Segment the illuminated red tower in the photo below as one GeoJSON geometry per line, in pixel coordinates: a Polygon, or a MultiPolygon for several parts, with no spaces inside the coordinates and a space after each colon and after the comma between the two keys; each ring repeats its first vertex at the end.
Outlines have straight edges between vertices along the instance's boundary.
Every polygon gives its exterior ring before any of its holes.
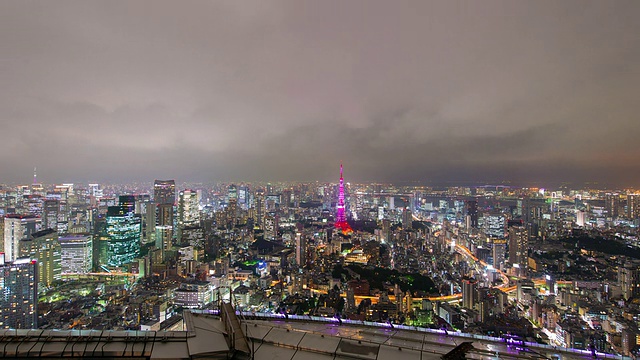
{"type": "Polygon", "coordinates": [[[340,168],[339,195],[337,207],[335,227],[340,229],[345,235],[354,232],[349,225],[346,220],[345,209],[345,205],[344,198],[345,200],[344,189],[343,166],[341,162],[340,168]]]}

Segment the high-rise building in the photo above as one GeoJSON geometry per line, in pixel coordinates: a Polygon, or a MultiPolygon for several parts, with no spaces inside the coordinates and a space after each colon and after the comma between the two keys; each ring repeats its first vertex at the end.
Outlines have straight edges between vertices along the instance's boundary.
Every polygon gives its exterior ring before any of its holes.
{"type": "Polygon", "coordinates": [[[171,249],[173,245],[173,225],[174,221],[173,210],[173,204],[157,204],[157,215],[155,233],[156,248],[161,250],[163,260],[164,262],[164,252],[171,249]]]}
{"type": "Polygon", "coordinates": [[[20,258],[11,263],[5,261],[5,254],[0,253],[0,328],[23,329],[33,329],[37,328],[37,307],[38,299],[37,295],[38,289],[37,280],[37,261],[27,258],[20,258]]]}
{"type": "Polygon", "coordinates": [[[630,219],[636,219],[640,217],[640,194],[628,194],[627,197],[627,217],[630,219]]]}
{"type": "Polygon", "coordinates": [[[466,278],[462,280],[462,289],[463,301],[462,305],[464,308],[473,309],[478,300],[478,285],[476,280],[466,278]]]}
{"type": "Polygon", "coordinates": [[[96,183],[90,183],[92,184],[88,184],[89,188],[89,196],[94,198],[98,200],[103,196],[103,191],[104,190],[100,189],[100,184],[96,183]]]}
{"type": "Polygon", "coordinates": [[[237,187],[235,184],[231,184],[228,188],[228,196],[227,194],[228,199],[238,199],[238,194],[237,187]]]}
{"type": "Polygon", "coordinates": [[[492,249],[493,264],[494,268],[501,270],[506,259],[506,249],[507,239],[492,239],[493,246],[492,249]]]}
{"type": "Polygon", "coordinates": [[[40,230],[40,218],[30,215],[24,215],[10,214],[5,217],[4,222],[4,247],[5,259],[7,262],[11,262],[20,257],[20,241],[22,240],[29,239],[32,234],[40,230]]]}
{"type": "Polygon", "coordinates": [[[586,223],[587,216],[587,212],[579,210],[576,213],[576,225],[582,227],[584,227],[586,223]]]}
{"type": "Polygon", "coordinates": [[[154,237],[156,217],[156,211],[155,207],[151,201],[151,196],[148,194],[140,194],[135,196],[135,213],[141,215],[142,225],[143,239],[144,243],[149,243],[153,241],[154,237]]]}
{"type": "Polygon", "coordinates": [[[412,229],[413,217],[411,209],[407,207],[403,210],[402,217],[402,223],[403,229],[407,230],[411,230],[412,229]]]}
{"type": "Polygon", "coordinates": [[[526,228],[522,226],[514,226],[509,228],[509,261],[513,264],[519,264],[520,268],[525,268],[528,263],[528,236],[526,228]]]}
{"type": "Polygon", "coordinates": [[[306,240],[302,234],[300,233],[296,233],[296,261],[297,265],[301,268],[306,265],[306,240]]]}
{"type": "Polygon", "coordinates": [[[57,232],[52,229],[45,229],[32,234],[29,239],[25,239],[20,242],[21,252],[20,257],[28,257],[37,260],[38,270],[38,283],[40,288],[47,288],[52,286],[53,282],[61,280],[61,250],[57,232]]]}
{"type": "Polygon", "coordinates": [[[261,191],[257,192],[256,192],[255,196],[254,213],[254,224],[260,228],[263,228],[264,210],[265,205],[264,200],[264,193],[261,191]]]}
{"type": "Polygon", "coordinates": [[[613,219],[617,218],[619,215],[619,209],[620,203],[619,201],[620,197],[618,193],[607,193],[605,196],[605,208],[610,217],[613,219]]]}
{"type": "Polygon", "coordinates": [[[49,228],[55,229],[57,232],[58,225],[58,221],[60,205],[60,201],[55,199],[49,199],[44,201],[44,211],[42,219],[42,227],[46,229],[49,228]]]}
{"type": "Polygon", "coordinates": [[[483,229],[487,237],[495,239],[505,239],[506,220],[504,215],[500,213],[488,213],[483,215],[483,229]]]}
{"type": "Polygon", "coordinates": [[[619,266],[618,271],[618,284],[620,285],[623,297],[627,299],[640,296],[640,264],[632,262],[627,262],[623,266],[619,266]]]}
{"type": "Polygon", "coordinates": [[[175,205],[175,180],[155,180],[154,185],[154,200],[155,204],[168,204],[175,205]]]}
{"type": "Polygon", "coordinates": [[[197,225],[200,219],[199,214],[197,195],[195,191],[190,189],[186,189],[179,192],[178,217],[178,225],[180,229],[183,229],[184,227],[197,225]]]}
{"type": "Polygon", "coordinates": [[[478,204],[476,200],[468,200],[466,203],[467,215],[469,218],[469,226],[472,228],[477,228],[478,226],[478,204]]]}
{"type": "Polygon", "coordinates": [[[59,241],[61,249],[61,269],[62,273],[77,273],[79,274],[91,272],[93,261],[93,236],[86,234],[69,234],[60,237],[59,241]]]}
{"type": "Polygon", "coordinates": [[[141,221],[140,216],[128,211],[128,207],[124,206],[109,206],[106,219],[106,231],[108,238],[107,250],[106,254],[107,258],[107,265],[117,267],[134,261],[140,255],[141,231],[141,221]]]}
{"type": "Polygon", "coordinates": [[[120,197],[119,195],[119,200],[118,205],[126,208],[126,212],[131,212],[136,213],[136,203],[135,196],[133,195],[121,195],[120,197]]]}

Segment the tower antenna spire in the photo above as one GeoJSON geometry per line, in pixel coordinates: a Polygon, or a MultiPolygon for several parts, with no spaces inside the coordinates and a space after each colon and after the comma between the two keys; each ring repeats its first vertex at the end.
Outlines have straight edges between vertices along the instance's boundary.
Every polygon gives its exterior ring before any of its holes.
{"type": "Polygon", "coordinates": [[[37,184],[37,167],[34,167],[33,183],[33,184],[37,184]]]}
{"type": "Polygon", "coordinates": [[[340,169],[340,175],[338,193],[338,201],[336,209],[336,216],[335,227],[341,230],[343,234],[347,235],[353,232],[346,219],[345,208],[346,208],[345,203],[344,178],[343,180],[343,166],[341,160],[340,169]]]}

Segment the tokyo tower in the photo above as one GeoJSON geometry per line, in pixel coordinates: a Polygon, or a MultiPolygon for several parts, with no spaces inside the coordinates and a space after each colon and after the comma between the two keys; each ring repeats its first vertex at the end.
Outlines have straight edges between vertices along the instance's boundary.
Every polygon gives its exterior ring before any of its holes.
{"type": "Polygon", "coordinates": [[[339,193],[337,208],[335,227],[340,229],[343,234],[347,235],[353,232],[346,220],[345,209],[345,204],[344,200],[345,198],[344,189],[343,166],[341,162],[340,167],[339,193]]]}

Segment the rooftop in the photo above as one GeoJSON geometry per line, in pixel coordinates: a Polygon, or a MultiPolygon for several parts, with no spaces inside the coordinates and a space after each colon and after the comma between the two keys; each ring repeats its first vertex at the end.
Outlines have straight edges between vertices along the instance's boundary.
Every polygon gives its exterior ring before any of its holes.
{"type": "MultiPolygon", "coordinates": [[[[440,359],[456,347],[466,342],[471,342],[473,347],[465,356],[469,359],[531,359],[536,358],[559,359],[593,359],[591,352],[530,343],[507,344],[503,339],[490,337],[395,325],[304,316],[291,316],[243,313],[241,322],[234,314],[220,316],[212,311],[184,312],[184,319],[187,331],[137,331],[57,330],[0,330],[0,355],[5,358],[54,357],[92,358],[99,357],[160,359],[228,358],[261,360],[266,359],[320,360],[327,359],[394,360],[400,359],[440,359]]],[[[624,357],[598,353],[597,358],[622,359],[624,357]]]]}

